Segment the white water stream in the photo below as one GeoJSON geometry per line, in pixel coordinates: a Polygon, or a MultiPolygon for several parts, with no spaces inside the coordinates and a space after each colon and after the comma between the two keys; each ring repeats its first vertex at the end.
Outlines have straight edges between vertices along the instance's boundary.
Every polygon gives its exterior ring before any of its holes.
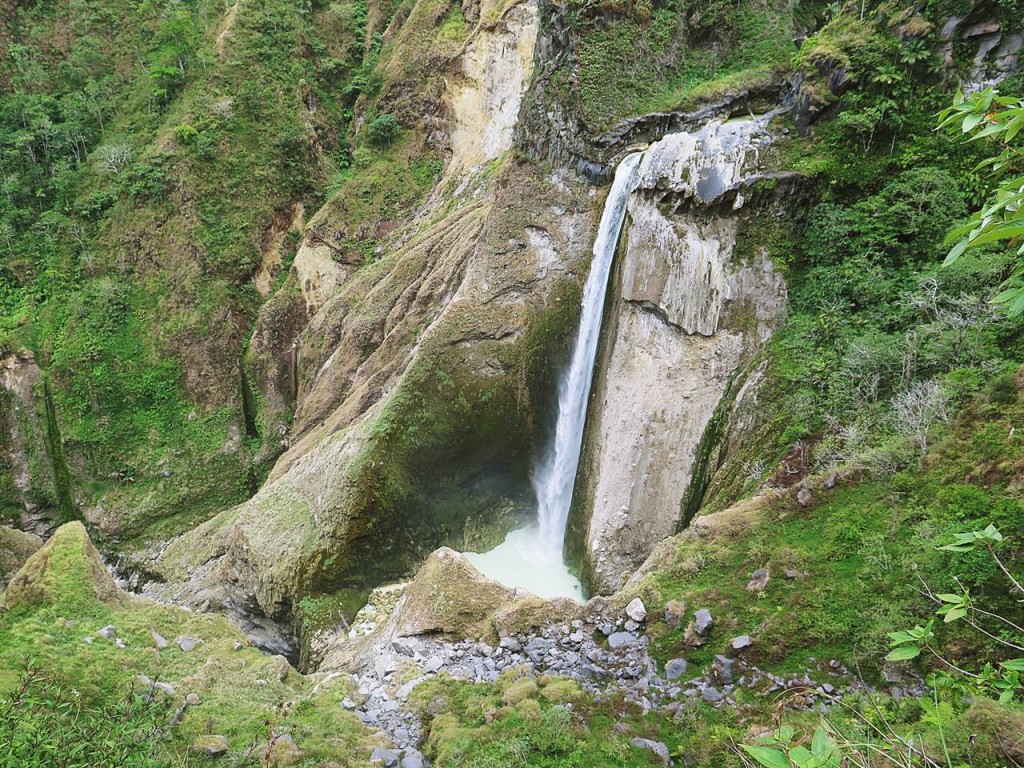
{"type": "Polygon", "coordinates": [[[522,587],[544,598],[563,596],[582,599],[582,585],[569,571],[562,555],[565,534],[582,444],[586,413],[599,341],[603,311],[612,262],[624,220],[629,196],[637,182],[641,152],[625,156],[617,168],[593,248],[593,259],[584,291],[580,324],[570,365],[560,380],[555,440],[532,477],[538,505],[538,526],[511,532],[502,544],[487,553],[465,553],[471,562],[484,574],[509,586],[522,587]]]}

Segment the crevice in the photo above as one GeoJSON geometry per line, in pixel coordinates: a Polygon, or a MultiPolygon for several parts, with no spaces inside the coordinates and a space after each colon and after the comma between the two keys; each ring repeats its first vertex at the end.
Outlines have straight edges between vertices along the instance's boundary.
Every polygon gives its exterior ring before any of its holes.
{"type": "Polygon", "coordinates": [[[45,418],[45,436],[46,450],[53,476],[53,487],[58,521],[63,523],[79,519],[71,492],[71,476],[66,463],[55,407],[50,389],[47,375],[44,373],[42,380],[45,418]]]}

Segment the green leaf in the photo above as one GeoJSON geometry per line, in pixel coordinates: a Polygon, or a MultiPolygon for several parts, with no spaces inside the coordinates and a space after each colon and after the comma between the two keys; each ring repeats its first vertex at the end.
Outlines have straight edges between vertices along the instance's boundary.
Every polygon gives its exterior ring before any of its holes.
{"type": "Polygon", "coordinates": [[[944,623],[950,623],[956,620],[964,617],[967,613],[967,608],[956,606],[950,608],[945,614],[944,619],[944,623]]]}
{"type": "Polygon", "coordinates": [[[814,754],[820,756],[826,755],[834,749],[834,745],[827,733],[823,728],[817,728],[812,738],[811,749],[814,754]]]}
{"type": "Polygon", "coordinates": [[[792,768],[790,762],[783,751],[772,748],[747,745],[740,745],[743,750],[758,763],[766,768],[792,768]]]}
{"type": "Polygon", "coordinates": [[[909,645],[905,646],[902,646],[891,651],[885,658],[889,661],[902,661],[915,658],[920,655],[920,648],[916,646],[909,645]]]}
{"type": "Polygon", "coordinates": [[[969,114],[964,118],[962,126],[962,132],[966,134],[970,132],[980,124],[985,117],[985,115],[982,111],[981,113],[973,113],[969,114]]]}
{"type": "Polygon", "coordinates": [[[942,593],[936,595],[941,601],[947,603],[960,604],[963,600],[963,596],[949,593],[942,593]]]}
{"type": "Polygon", "coordinates": [[[1019,658],[1000,662],[1000,665],[1004,668],[1013,671],[1024,672],[1024,658],[1019,658]]]}
{"type": "Polygon", "coordinates": [[[998,700],[1000,704],[1005,704],[1009,703],[1012,699],[1014,695],[1015,691],[1012,689],[1008,689],[1003,691],[998,700]]]}
{"type": "Polygon", "coordinates": [[[809,750],[802,746],[796,746],[790,751],[788,756],[791,762],[795,763],[800,768],[814,768],[819,762],[818,758],[809,750]]]}

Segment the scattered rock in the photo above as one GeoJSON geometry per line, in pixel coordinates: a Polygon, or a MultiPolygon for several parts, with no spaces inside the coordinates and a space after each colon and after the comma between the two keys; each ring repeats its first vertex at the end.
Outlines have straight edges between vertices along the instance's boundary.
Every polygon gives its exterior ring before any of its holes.
{"type": "Polygon", "coordinates": [[[802,506],[807,506],[812,500],[812,495],[809,489],[804,487],[797,492],[797,502],[802,506]]]}
{"type": "Polygon", "coordinates": [[[644,604],[640,598],[634,598],[626,607],[625,612],[628,618],[638,623],[646,620],[647,616],[647,610],[644,604]]]}
{"type": "Polygon", "coordinates": [[[711,677],[718,683],[722,685],[731,685],[733,682],[733,675],[734,661],[722,655],[716,655],[711,666],[711,677]]]}
{"type": "Polygon", "coordinates": [[[167,648],[169,644],[167,640],[164,637],[154,630],[150,634],[156,648],[160,650],[167,648]]]}
{"type": "Polygon", "coordinates": [[[83,642],[90,645],[94,642],[94,638],[91,636],[85,636],[87,637],[83,637],[83,642]]]}
{"type": "Polygon", "coordinates": [[[196,706],[200,705],[201,701],[199,695],[193,692],[186,695],[184,702],[187,706],[196,706]]]}
{"type": "Polygon", "coordinates": [[[693,625],[695,631],[702,636],[706,636],[714,625],[714,621],[710,610],[706,608],[696,610],[693,625]]]}
{"type": "Polygon", "coordinates": [[[701,697],[705,702],[714,704],[722,701],[724,697],[722,693],[716,688],[712,686],[707,686],[701,694],[701,697]]]}
{"type": "Polygon", "coordinates": [[[746,586],[747,591],[752,592],[758,592],[763,591],[766,587],[770,577],[769,570],[765,568],[755,570],[752,575],[750,580],[746,586]]]}
{"type": "Polygon", "coordinates": [[[376,766],[381,766],[384,768],[397,768],[399,765],[399,756],[392,751],[386,748],[377,746],[372,752],[370,758],[370,764],[376,766]]]}
{"type": "Polygon", "coordinates": [[[342,700],[341,704],[343,708],[349,711],[355,710],[358,706],[357,703],[350,698],[346,697],[342,700]]]}
{"type": "Polygon", "coordinates": [[[192,750],[207,757],[221,757],[228,753],[229,746],[226,736],[220,735],[204,735],[196,737],[192,744],[192,750]]]}
{"type": "Polygon", "coordinates": [[[667,747],[664,743],[642,738],[634,738],[631,742],[635,747],[652,751],[661,759],[664,766],[671,766],[671,758],[667,747]]]}
{"type": "Polygon", "coordinates": [[[688,662],[682,658],[677,658],[669,661],[665,667],[665,675],[668,680],[675,680],[685,674],[688,668],[688,662]]]}
{"type": "Polygon", "coordinates": [[[665,623],[674,628],[679,626],[685,617],[687,605],[684,601],[674,600],[670,600],[665,607],[665,623]]]}
{"type": "Polygon", "coordinates": [[[168,683],[162,682],[153,682],[153,687],[168,697],[172,697],[176,694],[176,690],[174,686],[168,683]]]}
{"type": "Polygon", "coordinates": [[[187,652],[192,651],[198,644],[202,642],[201,639],[187,636],[179,636],[174,641],[182,651],[187,652]]]}
{"type": "Polygon", "coordinates": [[[99,630],[97,634],[106,639],[113,639],[116,635],[116,630],[114,625],[107,625],[99,630]]]}
{"type": "Polygon", "coordinates": [[[287,733],[274,736],[271,741],[260,753],[261,766],[268,768],[281,768],[297,764],[301,758],[301,753],[292,736],[287,733]]]}
{"type": "Polygon", "coordinates": [[[123,650],[127,648],[126,644],[124,642],[121,638],[115,638],[115,643],[117,647],[121,650],[123,650]]]}
{"type": "Polygon", "coordinates": [[[730,644],[733,649],[737,651],[745,649],[749,647],[753,644],[752,638],[748,635],[740,635],[731,639],[730,644]]]}
{"type": "Polygon", "coordinates": [[[784,574],[784,577],[788,580],[794,580],[800,577],[800,572],[795,569],[787,569],[784,574]]]}
{"type": "Polygon", "coordinates": [[[422,754],[416,749],[410,748],[405,750],[400,763],[400,768],[425,768],[426,763],[422,754]]]}
{"type": "Polygon", "coordinates": [[[634,645],[638,642],[637,636],[630,632],[615,632],[608,636],[608,643],[610,648],[615,649],[626,647],[634,645]]]}

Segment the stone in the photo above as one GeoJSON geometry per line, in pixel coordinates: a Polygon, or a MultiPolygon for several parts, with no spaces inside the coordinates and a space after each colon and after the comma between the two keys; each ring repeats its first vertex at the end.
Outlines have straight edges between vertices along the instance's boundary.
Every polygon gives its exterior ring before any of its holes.
{"type": "Polygon", "coordinates": [[[116,635],[116,628],[112,625],[107,625],[99,630],[97,634],[106,639],[113,639],[116,635]]]}
{"type": "Polygon", "coordinates": [[[122,650],[126,649],[127,646],[121,638],[115,638],[115,643],[118,648],[122,650]]]}
{"type": "Polygon", "coordinates": [[[800,506],[806,506],[810,504],[812,500],[812,496],[811,492],[808,488],[804,487],[797,492],[797,501],[800,506]]]}
{"type": "Polygon", "coordinates": [[[638,639],[635,634],[628,632],[613,632],[608,638],[609,647],[613,649],[617,649],[634,645],[637,643],[638,639]]]}
{"type": "Polygon", "coordinates": [[[665,675],[668,680],[673,680],[677,679],[687,672],[688,663],[685,659],[679,658],[675,658],[666,663],[665,670],[665,675]]]}
{"type": "Polygon", "coordinates": [[[712,686],[707,686],[701,694],[701,699],[708,703],[714,704],[722,701],[724,697],[722,693],[716,688],[712,686]]]}
{"type": "Polygon", "coordinates": [[[400,764],[400,768],[425,768],[426,764],[424,756],[417,749],[409,748],[404,751],[400,764]]]}
{"type": "Polygon", "coordinates": [[[85,636],[87,637],[83,637],[83,642],[90,645],[94,642],[94,638],[91,636],[85,636]]]}
{"type": "Polygon", "coordinates": [[[356,709],[358,705],[355,701],[348,697],[344,697],[340,705],[345,709],[351,711],[356,709]]]}
{"type": "Polygon", "coordinates": [[[176,690],[174,686],[168,683],[162,682],[153,682],[153,687],[158,690],[162,693],[170,697],[174,697],[176,690]]]}
{"type": "Polygon", "coordinates": [[[154,631],[149,632],[156,648],[159,650],[165,649],[169,646],[169,642],[164,637],[154,630],[154,631]]]}
{"type": "Polygon", "coordinates": [[[506,637],[501,639],[499,646],[501,648],[509,651],[516,654],[522,650],[522,646],[519,641],[512,637],[506,637]]]}
{"type": "Polygon", "coordinates": [[[701,636],[707,636],[714,624],[714,620],[709,609],[703,608],[696,611],[693,622],[694,631],[701,636]]]}
{"type": "Polygon", "coordinates": [[[444,661],[438,656],[432,656],[424,663],[423,668],[427,673],[431,673],[439,671],[444,665],[444,661]]]}
{"type": "Polygon", "coordinates": [[[281,768],[297,764],[301,759],[301,752],[291,734],[285,733],[273,737],[271,741],[260,753],[260,765],[266,768],[281,768]]]}
{"type": "Polygon", "coordinates": [[[195,752],[207,757],[221,757],[227,754],[229,746],[226,736],[220,735],[203,735],[195,738],[192,744],[191,749],[195,752]]]}
{"type": "Polygon", "coordinates": [[[624,629],[630,632],[634,632],[640,628],[641,624],[633,619],[629,619],[624,622],[624,629]]]}
{"type": "Polygon", "coordinates": [[[196,706],[200,705],[201,701],[199,695],[193,692],[186,695],[184,703],[189,706],[196,706]]]}
{"type": "Polygon", "coordinates": [[[742,635],[734,637],[730,640],[730,644],[733,649],[737,651],[745,649],[749,647],[753,644],[752,638],[748,635],[742,635]]]}
{"type": "Polygon", "coordinates": [[[733,682],[733,677],[734,661],[722,655],[716,655],[711,666],[711,677],[718,683],[722,685],[731,685],[733,682]]]}
{"type": "Polygon", "coordinates": [[[770,576],[768,568],[756,569],[752,574],[751,578],[746,586],[747,591],[752,592],[759,592],[764,590],[769,582],[770,576]]]}
{"type": "Polygon", "coordinates": [[[421,677],[405,683],[397,689],[395,695],[398,700],[406,700],[414,689],[417,686],[425,680],[425,678],[421,677]]]}
{"type": "Polygon", "coordinates": [[[625,612],[628,618],[636,622],[642,622],[646,620],[647,616],[647,610],[644,604],[640,598],[633,598],[626,607],[625,612]]]}
{"type": "Polygon", "coordinates": [[[399,765],[399,756],[389,749],[378,746],[373,749],[370,756],[370,764],[374,766],[380,766],[384,768],[397,768],[399,765]]]}
{"type": "Polygon", "coordinates": [[[665,607],[665,623],[674,628],[679,626],[685,617],[687,605],[684,601],[674,600],[670,600],[665,607]]]}
{"type": "Polygon", "coordinates": [[[183,652],[191,652],[202,640],[198,638],[187,636],[179,636],[174,641],[183,652]]]}
{"type": "Polygon", "coordinates": [[[787,569],[784,573],[784,577],[788,580],[794,580],[800,577],[800,572],[795,569],[787,569]]]}
{"type": "Polygon", "coordinates": [[[652,752],[660,758],[664,766],[671,766],[671,760],[668,748],[664,743],[642,738],[635,738],[630,741],[635,747],[648,750],[652,752]]]}
{"type": "Polygon", "coordinates": [[[393,649],[399,654],[410,657],[414,657],[419,649],[419,644],[411,640],[412,639],[401,638],[393,640],[392,645],[393,649]]]}

